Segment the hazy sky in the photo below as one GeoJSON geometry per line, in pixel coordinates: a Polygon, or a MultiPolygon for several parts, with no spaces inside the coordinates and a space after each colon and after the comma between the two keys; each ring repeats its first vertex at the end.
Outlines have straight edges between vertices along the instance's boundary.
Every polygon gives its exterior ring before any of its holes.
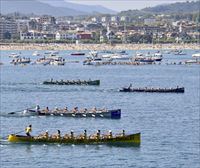
{"type": "Polygon", "coordinates": [[[165,4],[177,2],[184,2],[188,0],[66,0],[64,1],[69,1],[75,3],[85,4],[90,5],[101,5],[117,11],[132,9],[142,9],[142,8],[155,6],[161,4],[165,4]]]}

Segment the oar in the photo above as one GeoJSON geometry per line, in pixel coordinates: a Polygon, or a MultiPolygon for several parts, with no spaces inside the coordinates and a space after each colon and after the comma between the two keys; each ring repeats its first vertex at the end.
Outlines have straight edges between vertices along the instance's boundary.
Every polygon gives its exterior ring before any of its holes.
{"type": "Polygon", "coordinates": [[[36,106],[25,109],[12,112],[7,113],[9,114],[13,114],[24,111],[25,110],[31,109],[35,107],[36,106]]]}

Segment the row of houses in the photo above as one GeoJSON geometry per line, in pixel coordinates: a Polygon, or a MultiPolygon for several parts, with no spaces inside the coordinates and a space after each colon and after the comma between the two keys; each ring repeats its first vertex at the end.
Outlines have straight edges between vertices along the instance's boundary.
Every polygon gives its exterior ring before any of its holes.
{"type": "Polygon", "coordinates": [[[20,34],[20,40],[33,40],[50,39],[60,40],[71,39],[77,40],[81,39],[79,40],[87,39],[91,39],[93,38],[93,34],[89,32],[54,32],[56,33],[49,32],[45,32],[31,31],[27,31],[29,32],[21,33],[20,34]]]}
{"type": "MultiPolygon", "coordinates": [[[[105,37],[109,38],[110,34],[114,34],[118,36],[120,34],[124,34],[131,35],[131,33],[148,34],[165,34],[169,32],[186,33],[193,37],[194,37],[196,33],[200,32],[200,28],[197,27],[197,24],[191,22],[183,21],[169,23],[171,22],[168,19],[165,24],[156,25],[159,21],[155,19],[151,18],[144,20],[144,24],[138,25],[133,24],[128,24],[114,25],[110,23],[105,23],[105,24],[97,22],[98,23],[83,20],[78,22],[72,21],[65,22],[63,19],[57,22],[55,18],[50,16],[40,16],[42,17],[37,17],[26,19],[19,19],[17,20],[13,19],[9,19],[1,17],[0,20],[0,39],[18,39],[22,40],[41,39],[54,39],[58,40],[67,39],[88,39],[99,38],[101,39],[105,37]],[[94,34],[98,35],[94,37],[94,34]]],[[[118,20],[128,20],[128,17],[122,17],[114,16],[109,18],[113,21],[118,20]]],[[[104,22],[108,17],[102,17],[104,22]]],[[[95,20],[95,16],[93,19],[95,20]]]]}

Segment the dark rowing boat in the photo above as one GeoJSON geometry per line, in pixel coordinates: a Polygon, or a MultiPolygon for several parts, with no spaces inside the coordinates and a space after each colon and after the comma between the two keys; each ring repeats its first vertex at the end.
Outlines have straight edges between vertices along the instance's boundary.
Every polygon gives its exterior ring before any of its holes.
{"type": "Polygon", "coordinates": [[[100,85],[100,80],[86,80],[88,81],[84,80],[71,80],[73,81],[65,80],[56,81],[58,80],[55,81],[51,80],[49,81],[44,81],[43,84],[48,85],[100,85]]]}
{"type": "Polygon", "coordinates": [[[118,91],[123,92],[150,92],[165,93],[184,93],[184,87],[170,88],[133,88],[127,87],[129,88],[123,88],[118,91]]]}
{"type": "Polygon", "coordinates": [[[91,110],[81,112],[81,111],[74,112],[72,111],[67,111],[63,109],[59,110],[48,110],[50,111],[43,110],[27,109],[23,114],[27,116],[60,116],[66,117],[83,118],[92,118],[90,117],[97,118],[103,118],[120,119],[121,117],[121,109],[111,110],[101,109],[103,110],[89,111],[91,110]]]}
{"type": "Polygon", "coordinates": [[[79,52],[75,53],[71,53],[72,56],[84,56],[86,54],[84,53],[79,52]]]}

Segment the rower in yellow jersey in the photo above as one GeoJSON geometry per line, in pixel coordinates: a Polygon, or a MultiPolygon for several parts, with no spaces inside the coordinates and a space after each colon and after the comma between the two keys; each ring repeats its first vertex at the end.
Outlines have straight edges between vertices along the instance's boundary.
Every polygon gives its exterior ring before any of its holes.
{"type": "Polygon", "coordinates": [[[30,134],[31,131],[32,133],[32,125],[28,125],[30,126],[26,127],[25,132],[26,130],[26,135],[28,136],[32,136],[30,134]]]}

